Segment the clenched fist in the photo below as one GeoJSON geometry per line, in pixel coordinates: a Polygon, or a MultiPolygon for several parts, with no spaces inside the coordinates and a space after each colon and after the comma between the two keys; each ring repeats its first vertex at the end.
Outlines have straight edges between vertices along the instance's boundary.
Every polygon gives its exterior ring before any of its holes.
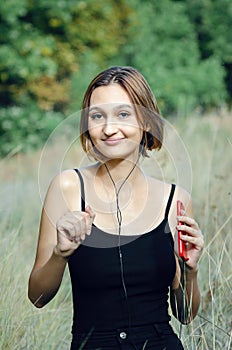
{"type": "Polygon", "coordinates": [[[68,212],[61,217],[57,222],[56,226],[57,234],[57,244],[54,250],[55,254],[56,254],[65,258],[69,257],[79,246],[81,242],[85,239],[86,235],[90,235],[91,231],[92,225],[95,215],[92,210],[88,205],[84,211],[86,212],[76,211],[68,212]]]}

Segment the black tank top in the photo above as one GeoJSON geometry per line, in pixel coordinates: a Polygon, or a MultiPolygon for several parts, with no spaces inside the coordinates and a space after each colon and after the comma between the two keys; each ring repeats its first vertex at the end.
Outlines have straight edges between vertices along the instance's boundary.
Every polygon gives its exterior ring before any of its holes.
{"type": "MultiPolygon", "coordinates": [[[[118,241],[118,236],[104,232],[93,225],[91,234],[69,259],[69,267],[72,285],[74,311],[73,316],[73,333],[87,333],[91,330],[102,331],[111,330],[130,326],[138,326],[170,321],[170,317],[168,313],[168,291],[175,275],[176,267],[173,238],[168,223],[168,215],[176,185],[172,185],[163,221],[154,229],[139,236],[121,236],[121,242],[122,264],[120,264],[118,241]]],[[[83,178],[78,170],[76,170],[80,178],[82,199],[81,208],[85,211],[85,194],[83,178]]]]}

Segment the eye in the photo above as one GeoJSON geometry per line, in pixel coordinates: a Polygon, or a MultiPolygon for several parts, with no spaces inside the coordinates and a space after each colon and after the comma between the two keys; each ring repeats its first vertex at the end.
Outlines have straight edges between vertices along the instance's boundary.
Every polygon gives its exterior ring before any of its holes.
{"type": "Polygon", "coordinates": [[[92,120],[101,120],[103,117],[104,116],[100,113],[95,113],[89,116],[92,120]]]}
{"type": "Polygon", "coordinates": [[[130,114],[128,112],[124,111],[123,111],[119,113],[119,116],[124,119],[129,117],[130,114]]]}

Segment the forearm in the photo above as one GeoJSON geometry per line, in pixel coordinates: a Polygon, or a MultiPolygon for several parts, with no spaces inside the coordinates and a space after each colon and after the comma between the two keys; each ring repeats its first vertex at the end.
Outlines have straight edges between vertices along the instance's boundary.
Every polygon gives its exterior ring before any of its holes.
{"type": "Polygon", "coordinates": [[[197,279],[198,270],[193,271],[193,270],[186,268],[186,300],[187,306],[189,310],[190,321],[196,316],[200,305],[200,292],[197,279]]]}
{"type": "Polygon", "coordinates": [[[190,322],[197,314],[199,308],[200,302],[200,293],[198,285],[197,277],[198,271],[197,269],[191,269],[186,266],[185,272],[182,265],[181,272],[181,279],[178,289],[172,290],[171,297],[171,301],[172,309],[174,314],[182,323],[186,324],[190,322]]]}
{"type": "Polygon", "coordinates": [[[67,259],[64,258],[56,253],[56,250],[54,250],[50,258],[46,264],[42,267],[32,272],[29,281],[28,294],[29,298],[33,304],[37,307],[42,307],[50,301],[54,297],[58,290],[62,280],[65,268],[67,264],[67,259]]]}

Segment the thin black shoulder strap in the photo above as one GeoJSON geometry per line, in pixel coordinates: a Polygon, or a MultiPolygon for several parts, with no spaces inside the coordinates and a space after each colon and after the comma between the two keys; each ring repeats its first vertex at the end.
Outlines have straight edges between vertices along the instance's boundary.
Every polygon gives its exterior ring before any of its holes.
{"type": "Polygon", "coordinates": [[[80,180],[81,192],[81,210],[84,211],[85,211],[85,206],[86,208],[85,201],[85,191],[83,178],[79,170],[80,169],[74,169],[78,175],[80,180]]]}
{"type": "Polygon", "coordinates": [[[165,218],[168,218],[169,212],[171,205],[175,190],[175,186],[176,188],[175,184],[172,184],[171,187],[170,193],[166,208],[165,213],[165,218]]]}

